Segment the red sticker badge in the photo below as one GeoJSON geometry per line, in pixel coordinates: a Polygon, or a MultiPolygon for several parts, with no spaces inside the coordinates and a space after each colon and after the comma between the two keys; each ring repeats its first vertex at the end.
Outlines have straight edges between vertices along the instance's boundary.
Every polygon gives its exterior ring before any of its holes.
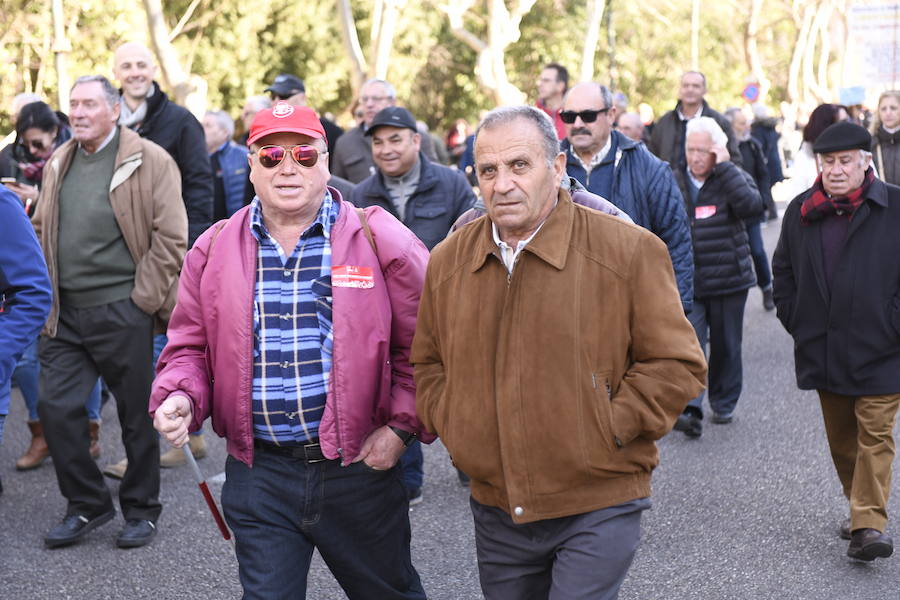
{"type": "Polygon", "coordinates": [[[705,219],[711,217],[716,214],[716,205],[705,205],[701,206],[695,206],[695,219],[705,219]]]}
{"type": "Polygon", "coordinates": [[[372,268],[347,265],[332,266],[332,287],[346,287],[364,289],[374,288],[374,280],[372,268]]]}

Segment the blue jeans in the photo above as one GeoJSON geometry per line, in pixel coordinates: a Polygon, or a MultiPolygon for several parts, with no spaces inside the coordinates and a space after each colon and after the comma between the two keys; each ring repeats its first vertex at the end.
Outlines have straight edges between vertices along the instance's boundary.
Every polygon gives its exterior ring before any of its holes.
{"type": "Polygon", "coordinates": [[[244,600],[260,599],[271,600],[305,598],[308,572],[313,550],[317,549],[350,600],[426,599],[418,574],[411,563],[410,548],[411,535],[406,494],[397,467],[384,471],[374,471],[361,461],[343,468],[337,459],[308,464],[303,460],[256,450],[252,469],[229,455],[226,464],[226,478],[221,497],[225,518],[235,537],[240,580],[244,591],[244,600]]]}
{"type": "MultiPolygon", "coordinates": [[[[29,421],[38,421],[38,385],[40,369],[37,353],[38,345],[37,337],[33,343],[26,347],[14,370],[12,379],[21,391],[26,407],[29,421]]],[[[100,394],[101,390],[100,379],[90,393],[84,404],[90,420],[100,420],[101,400],[100,394]]]]}
{"type": "Polygon", "coordinates": [[[754,223],[746,223],[746,228],[749,239],[749,244],[758,286],[764,289],[770,286],[772,282],[772,277],[767,254],[765,248],[761,232],[761,223],[757,221],[754,223]]]}
{"type": "Polygon", "coordinates": [[[10,400],[10,381],[0,382],[0,444],[2,444],[3,432],[5,421],[8,411],[10,400]]]}
{"type": "MultiPolygon", "coordinates": [[[[742,389],[742,333],[744,309],[748,292],[744,290],[733,294],[694,299],[692,308],[687,316],[694,328],[701,346],[705,351],[709,341],[708,362],[708,387],[710,408],[716,413],[725,416],[733,414],[742,389]]],[[[702,403],[705,392],[702,392],[687,405],[702,419],[702,403]]]]}
{"type": "Polygon", "coordinates": [[[402,480],[408,489],[415,489],[423,487],[424,473],[424,460],[420,442],[416,439],[406,450],[401,456],[399,461],[402,473],[402,480]]]}

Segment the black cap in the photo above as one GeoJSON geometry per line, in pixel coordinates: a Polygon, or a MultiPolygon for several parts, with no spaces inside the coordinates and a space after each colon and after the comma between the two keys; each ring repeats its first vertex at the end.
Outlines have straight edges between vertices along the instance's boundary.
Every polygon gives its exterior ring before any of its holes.
{"type": "Polygon", "coordinates": [[[273,83],[263,91],[272,92],[277,96],[281,98],[287,98],[299,93],[305,93],[305,86],[303,81],[299,78],[293,75],[287,74],[280,74],[275,79],[273,83]]]}
{"type": "Polygon", "coordinates": [[[365,135],[371,135],[378,126],[389,126],[401,128],[407,128],[417,132],[417,128],[415,119],[409,111],[402,107],[392,106],[383,109],[376,114],[372,122],[365,132],[365,135]]]}
{"type": "Polygon", "coordinates": [[[871,134],[864,128],[849,121],[841,121],[826,128],[813,143],[813,152],[817,154],[825,154],[856,149],[868,151],[871,149],[871,134]]]}

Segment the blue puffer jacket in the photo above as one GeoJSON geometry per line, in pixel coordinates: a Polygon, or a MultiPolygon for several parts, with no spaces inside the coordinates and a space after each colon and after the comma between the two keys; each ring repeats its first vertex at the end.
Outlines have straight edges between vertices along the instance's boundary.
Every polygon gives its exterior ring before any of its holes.
{"type": "Polygon", "coordinates": [[[222,173],[226,211],[229,217],[244,206],[245,191],[248,175],[248,149],[232,141],[228,141],[209,157],[217,156],[222,173]]]}
{"type": "MultiPolygon", "coordinates": [[[[42,252],[31,224],[24,212],[22,204],[14,193],[0,185],[0,239],[4,240],[0,246],[0,389],[9,380],[19,355],[36,337],[48,315],[51,303],[51,286],[42,252]]],[[[0,406],[0,414],[6,414],[6,406],[0,406]]]]}
{"type": "MultiPolygon", "coordinates": [[[[611,131],[611,135],[615,136],[616,150],[612,191],[608,200],[628,214],[635,223],[653,232],[666,244],[672,261],[681,299],[685,312],[690,310],[693,300],[693,253],[690,229],[682,195],[668,164],[653,156],[642,143],[636,142],[616,131],[611,131]]],[[[566,169],[568,174],[578,180],[589,191],[599,195],[599,180],[588,181],[585,170],[570,150],[570,145],[567,139],[561,145],[562,151],[566,153],[567,160],[566,169]]]]}

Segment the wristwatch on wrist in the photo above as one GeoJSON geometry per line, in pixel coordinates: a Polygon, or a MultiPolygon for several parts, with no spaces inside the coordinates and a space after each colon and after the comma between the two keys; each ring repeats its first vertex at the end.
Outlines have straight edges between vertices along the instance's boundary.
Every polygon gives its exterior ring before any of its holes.
{"type": "Polygon", "coordinates": [[[410,446],[417,438],[417,434],[403,430],[394,426],[390,426],[390,428],[401,440],[406,447],[410,446]]]}

